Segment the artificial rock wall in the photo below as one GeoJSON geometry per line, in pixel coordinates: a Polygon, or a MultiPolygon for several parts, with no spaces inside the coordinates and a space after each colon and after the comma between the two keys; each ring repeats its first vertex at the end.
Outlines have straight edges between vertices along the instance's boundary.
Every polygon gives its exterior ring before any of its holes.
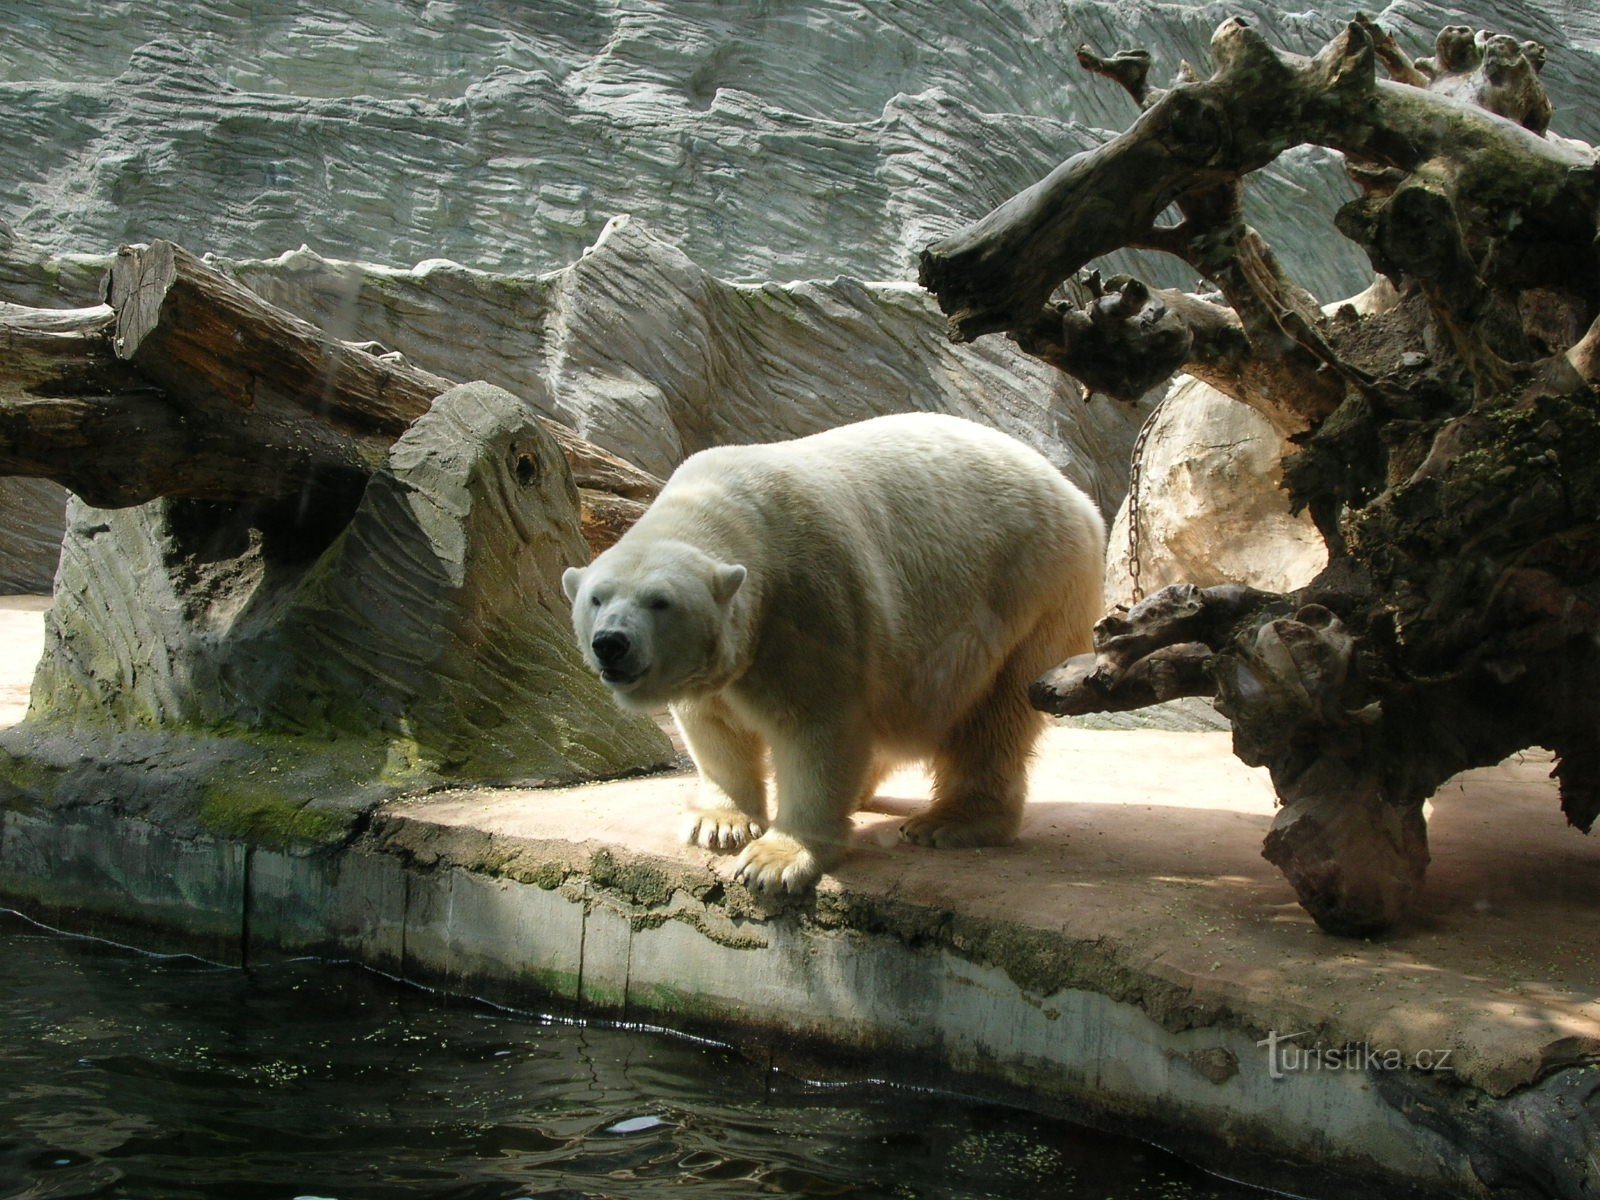
{"type": "MultiPolygon", "coordinates": [[[[538,4],[346,0],[311,11],[224,0],[66,0],[13,13],[0,49],[0,143],[16,150],[0,183],[0,300],[63,306],[95,301],[99,259],[120,243],[164,237],[222,257],[270,298],[347,336],[380,339],[441,374],[498,382],[519,395],[537,374],[556,415],[657,473],[709,442],[783,437],[879,412],[919,407],[981,415],[1036,444],[1113,513],[1120,498],[1135,419],[1100,398],[1082,406],[1070,384],[994,341],[957,351],[942,344],[939,317],[911,284],[917,252],[1130,122],[1137,113],[1120,89],[1075,67],[1075,46],[1149,48],[1159,85],[1186,59],[1204,71],[1210,34],[1223,15],[1243,14],[1274,44],[1310,53],[1352,15],[1334,5],[1284,11],[1267,1],[1149,6],[1110,0],[909,0],[888,4],[803,0],[731,5],[694,0],[543,0],[538,4]]],[[[1545,42],[1558,132],[1600,141],[1600,9],[1570,0],[1439,6],[1402,0],[1374,13],[1416,54],[1448,23],[1492,26],[1545,42]]],[[[1354,193],[1329,152],[1301,147],[1250,181],[1251,214],[1293,275],[1326,302],[1361,290],[1370,274],[1358,251],[1332,231],[1332,211],[1354,193]]],[[[0,493],[0,563],[26,526],[25,566],[7,587],[49,578],[54,507],[0,493]]],[[[1169,259],[1128,257],[1112,263],[1161,284],[1192,285],[1187,269],[1169,259]]]]}

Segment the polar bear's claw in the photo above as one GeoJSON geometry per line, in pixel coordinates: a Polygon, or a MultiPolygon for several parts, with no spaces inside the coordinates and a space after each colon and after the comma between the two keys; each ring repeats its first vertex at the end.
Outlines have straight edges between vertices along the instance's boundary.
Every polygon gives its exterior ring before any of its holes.
{"type": "Polygon", "coordinates": [[[717,853],[731,853],[761,837],[764,831],[763,824],[741,812],[730,810],[695,813],[689,815],[684,828],[684,840],[688,843],[717,853]]]}
{"type": "Polygon", "coordinates": [[[769,894],[778,893],[798,894],[810,891],[822,874],[821,866],[815,856],[796,840],[781,834],[769,832],[746,846],[733,869],[733,879],[751,890],[769,894]]]}

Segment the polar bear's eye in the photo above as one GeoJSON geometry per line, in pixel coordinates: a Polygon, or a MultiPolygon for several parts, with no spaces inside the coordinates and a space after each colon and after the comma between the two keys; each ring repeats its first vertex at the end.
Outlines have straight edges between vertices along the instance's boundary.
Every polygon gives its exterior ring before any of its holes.
{"type": "Polygon", "coordinates": [[[670,602],[666,597],[660,596],[653,596],[647,602],[647,607],[652,610],[657,611],[662,611],[667,610],[670,606],[670,602]]]}
{"type": "Polygon", "coordinates": [[[597,608],[601,606],[602,601],[598,595],[591,596],[591,606],[597,608]]]}

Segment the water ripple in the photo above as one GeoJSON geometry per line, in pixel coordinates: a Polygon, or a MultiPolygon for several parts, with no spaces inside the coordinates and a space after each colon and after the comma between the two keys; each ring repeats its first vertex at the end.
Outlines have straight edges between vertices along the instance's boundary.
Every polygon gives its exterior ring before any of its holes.
{"type": "Polygon", "coordinates": [[[0,1196],[31,1200],[72,1197],[374,1200],[413,1196],[457,1200],[653,1200],[658,1197],[849,1196],[863,1200],[1100,1197],[1226,1200],[1260,1194],[1216,1181],[1140,1143],[953,1097],[879,1085],[837,1088],[777,1074],[721,1045],[638,1028],[620,1029],[541,1019],[427,993],[345,964],[299,961],[242,971],[29,931],[0,922],[0,1196]]]}

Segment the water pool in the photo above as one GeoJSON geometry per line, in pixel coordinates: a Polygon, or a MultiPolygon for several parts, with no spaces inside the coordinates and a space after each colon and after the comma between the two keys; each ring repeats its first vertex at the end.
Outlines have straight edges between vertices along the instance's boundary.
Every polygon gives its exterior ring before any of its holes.
{"type": "Polygon", "coordinates": [[[1240,1200],[1265,1194],[1222,1181],[1134,1140],[975,1101],[876,1083],[841,1086],[810,1082],[766,1068],[724,1047],[652,1031],[565,1022],[431,994],[347,964],[303,960],[243,970],[138,952],[41,930],[10,915],[0,920],[0,1197],[448,1198],[452,1200],[631,1200],[781,1196],[980,1200],[1240,1200]]]}

